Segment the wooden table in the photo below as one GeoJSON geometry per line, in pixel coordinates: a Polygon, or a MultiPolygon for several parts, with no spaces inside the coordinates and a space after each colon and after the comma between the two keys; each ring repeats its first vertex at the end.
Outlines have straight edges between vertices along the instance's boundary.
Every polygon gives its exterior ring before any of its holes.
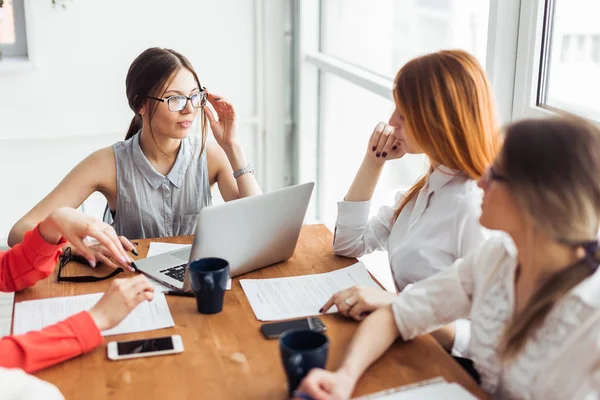
{"type": "MultiPolygon", "coordinates": [[[[286,399],[286,379],[281,364],[277,340],[266,340],[259,331],[260,323],[254,315],[237,277],[233,279],[233,288],[225,294],[224,312],[214,315],[203,315],[196,312],[194,298],[166,296],[176,326],[169,329],[108,337],[105,341],[128,340],[177,334],[182,336],[185,349],[181,354],[114,362],[107,359],[106,344],[89,353],[37,373],[38,377],[56,384],[67,399],[286,399]]],[[[430,335],[405,343],[397,341],[389,351],[367,371],[358,383],[354,396],[366,394],[439,376],[451,382],[457,382],[480,398],[485,396],[479,387],[440,346],[430,335]]],[[[294,256],[288,261],[244,275],[243,278],[269,278],[327,272],[351,265],[355,260],[335,256],[331,250],[332,234],[323,225],[310,225],[303,228],[294,256]]],[[[16,302],[27,300],[101,292],[107,288],[110,282],[86,283],[56,283],[56,270],[53,276],[16,295],[16,302]]],[[[327,368],[333,369],[339,366],[358,323],[337,315],[322,315],[331,344],[327,368]]],[[[64,272],[76,274],[89,274],[89,268],[70,263],[64,272]]],[[[191,237],[160,238],[160,242],[191,243],[191,237]]],[[[140,257],[145,257],[150,240],[138,240],[140,257]]],[[[107,272],[106,267],[99,267],[97,273],[101,275],[107,272]]]]}

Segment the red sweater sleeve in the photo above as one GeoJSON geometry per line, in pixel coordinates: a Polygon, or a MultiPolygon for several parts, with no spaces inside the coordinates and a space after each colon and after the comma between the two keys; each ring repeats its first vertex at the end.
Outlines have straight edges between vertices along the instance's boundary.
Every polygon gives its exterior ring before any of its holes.
{"type": "Polygon", "coordinates": [[[88,312],[81,312],[65,320],[36,332],[31,332],[17,336],[6,336],[0,340],[0,367],[13,368],[21,368],[26,372],[31,373],[64,361],[89,351],[103,343],[103,339],[99,330],[88,312]]]}
{"type": "Polygon", "coordinates": [[[51,275],[57,262],[59,256],[62,252],[61,247],[67,242],[63,239],[57,244],[53,245],[46,242],[41,236],[36,225],[36,228],[26,233],[22,242],[16,245],[11,249],[4,253],[0,251],[0,291],[11,292],[18,291],[34,285],[38,281],[51,275]]]}

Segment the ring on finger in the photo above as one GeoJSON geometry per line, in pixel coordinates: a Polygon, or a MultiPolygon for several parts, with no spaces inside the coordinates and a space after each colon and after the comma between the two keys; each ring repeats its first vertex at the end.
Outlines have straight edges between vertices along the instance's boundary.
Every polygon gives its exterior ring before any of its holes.
{"type": "Polygon", "coordinates": [[[355,304],[355,303],[350,301],[350,298],[346,298],[344,301],[346,305],[348,305],[350,308],[354,306],[355,304]]]}

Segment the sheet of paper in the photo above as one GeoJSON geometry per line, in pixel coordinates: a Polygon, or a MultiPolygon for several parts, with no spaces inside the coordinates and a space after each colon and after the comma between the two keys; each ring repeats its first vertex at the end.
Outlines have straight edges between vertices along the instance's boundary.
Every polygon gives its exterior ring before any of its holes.
{"type": "Polygon", "coordinates": [[[187,248],[191,247],[191,245],[185,244],[180,244],[160,242],[151,242],[149,246],[147,257],[151,257],[171,251],[187,248]]]}
{"type": "Polygon", "coordinates": [[[2,337],[10,335],[13,311],[14,293],[0,293],[0,337],[2,337]]]}
{"type": "MultiPolygon", "coordinates": [[[[77,313],[91,309],[98,301],[104,293],[95,293],[86,295],[54,298],[21,302],[15,305],[15,313],[13,335],[21,334],[31,331],[36,331],[65,319],[77,313]]],[[[163,293],[156,293],[152,302],[146,301],[139,304],[120,324],[113,328],[102,332],[103,336],[147,331],[167,328],[175,325],[167,303],[163,293]]]]}
{"type": "MultiPolygon", "coordinates": [[[[362,263],[359,262],[349,267],[327,273],[284,278],[264,279],[245,279],[239,280],[258,321],[271,321],[319,315],[318,311],[332,295],[341,290],[357,285],[379,287],[371,277],[362,263]]],[[[337,308],[333,306],[329,313],[337,312],[337,308]]]]}
{"type": "MultiPolygon", "coordinates": [[[[147,257],[151,257],[171,251],[187,248],[192,246],[185,244],[178,244],[162,242],[151,242],[149,246],[147,257]]],[[[168,291],[172,289],[164,285],[157,281],[153,280],[152,281],[156,291],[164,292],[168,291]]],[[[231,290],[232,281],[229,278],[226,289],[231,290]]]]}
{"type": "Polygon", "coordinates": [[[455,383],[451,383],[445,382],[442,378],[436,383],[424,384],[418,383],[414,385],[410,385],[387,390],[380,392],[356,398],[353,400],[415,400],[419,399],[438,400],[472,400],[477,399],[461,386],[455,383]]]}

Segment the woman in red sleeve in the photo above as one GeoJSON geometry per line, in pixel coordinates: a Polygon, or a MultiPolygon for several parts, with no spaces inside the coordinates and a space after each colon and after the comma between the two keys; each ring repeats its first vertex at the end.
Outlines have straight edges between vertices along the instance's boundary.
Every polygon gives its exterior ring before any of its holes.
{"type": "MultiPolygon", "coordinates": [[[[37,332],[31,332],[17,336],[8,336],[0,339],[0,367],[20,368],[27,372],[34,372],[92,350],[104,342],[100,332],[118,325],[141,301],[153,299],[153,287],[144,276],[140,275],[133,278],[114,280],[104,295],[90,311],[82,312],[37,332]]],[[[129,242],[118,237],[111,226],[71,208],[60,208],[52,213],[32,230],[27,232],[23,241],[5,253],[0,252],[0,291],[17,291],[32,286],[38,281],[47,277],[52,273],[65,243],[70,241],[93,266],[96,262],[94,254],[82,241],[87,236],[93,237],[110,250],[113,259],[125,268],[130,269],[132,260],[127,253],[124,246],[130,250],[134,247],[129,242]]]]}

